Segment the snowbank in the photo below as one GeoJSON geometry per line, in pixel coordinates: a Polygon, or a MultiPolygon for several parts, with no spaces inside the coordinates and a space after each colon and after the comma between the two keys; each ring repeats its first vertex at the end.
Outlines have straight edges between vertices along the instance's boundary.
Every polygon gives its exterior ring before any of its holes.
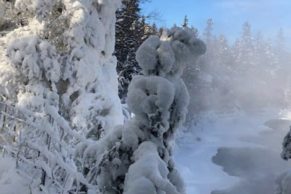
{"type": "Polygon", "coordinates": [[[24,193],[22,194],[30,193],[28,186],[26,183],[25,179],[18,174],[16,170],[15,162],[13,159],[0,156],[0,193],[3,194],[17,194],[24,193]]]}

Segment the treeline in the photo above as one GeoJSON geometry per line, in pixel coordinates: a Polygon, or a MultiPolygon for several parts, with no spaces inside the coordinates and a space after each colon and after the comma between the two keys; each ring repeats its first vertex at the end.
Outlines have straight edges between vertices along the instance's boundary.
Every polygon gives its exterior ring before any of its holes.
{"type": "Polygon", "coordinates": [[[146,21],[147,19],[153,17],[149,15],[142,15],[140,5],[148,0],[122,0],[122,7],[117,11],[116,16],[116,34],[115,55],[117,58],[117,68],[119,84],[119,96],[124,104],[127,95],[127,91],[129,84],[132,79],[134,75],[140,74],[141,70],[136,60],[135,54],[138,48],[142,43],[146,39],[151,35],[157,34],[158,32],[155,24],[151,24],[146,21]]]}
{"type": "MultiPolygon", "coordinates": [[[[290,88],[291,56],[287,46],[283,30],[279,28],[276,37],[272,39],[265,37],[263,32],[254,33],[251,28],[251,24],[247,22],[242,25],[241,35],[234,40],[230,41],[225,35],[214,35],[214,24],[213,19],[209,19],[206,23],[204,31],[200,32],[189,24],[186,16],[179,26],[196,31],[196,36],[203,40],[207,46],[207,51],[205,55],[198,60],[195,64],[188,66],[183,76],[190,93],[189,121],[202,111],[212,110],[221,111],[248,110],[261,109],[268,107],[285,107],[289,105],[290,97],[290,88]]],[[[117,18],[116,53],[118,61],[119,83],[119,93],[121,98],[125,101],[128,84],[134,74],[139,74],[140,70],[135,60],[135,52],[139,45],[151,34],[158,34],[162,31],[154,25],[147,24],[146,17],[141,15],[139,6],[140,2],[136,0],[124,1],[124,6],[120,11],[117,18]]]]}
{"type": "Polygon", "coordinates": [[[242,25],[241,36],[232,42],[228,40],[226,36],[222,35],[216,36],[213,32],[214,26],[213,19],[208,19],[204,32],[196,34],[207,44],[207,52],[195,65],[191,66],[185,71],[184,78],[190,92],[191,100],[189,117],[198,114],[202,111],[208,110],[223,111],[228,111],[241,110],[248,111],[262,109],[269,107],[279,107],[284,108],[290,104],[290,78],[291,66],[290,62],[291,58],[282,29],[279,30],[277,36],[273,39],[267,39],[262,32],[256,34],[252,32],[251,25],[247,22],[242,25]]]}

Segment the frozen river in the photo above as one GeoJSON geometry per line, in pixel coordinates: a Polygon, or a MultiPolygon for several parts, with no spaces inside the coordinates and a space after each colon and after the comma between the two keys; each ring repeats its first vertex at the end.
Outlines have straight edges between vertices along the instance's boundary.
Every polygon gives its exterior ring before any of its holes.
{"type": "Polygon", "coordinates": [[[193,127],[192,132],[177,141],[177,148],[175,154],[175,159],[185,181],[188,194],[274,194],[276,189],[276,180],[279,175],[291,168],[291,162],[286,162],[280,158],[281,146],[282,141],[291,123],[290,120],[285,118],[283,113],[259,112],[249,113],[242,113],[218,115],[211,115],[199,122],[197,126],[193,127]]]}

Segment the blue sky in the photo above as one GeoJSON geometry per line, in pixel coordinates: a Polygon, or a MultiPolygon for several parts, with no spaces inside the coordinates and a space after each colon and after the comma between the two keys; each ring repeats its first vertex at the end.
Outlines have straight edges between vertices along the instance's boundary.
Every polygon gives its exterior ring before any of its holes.
{"type": "Polygon", "coordinates": [[[291,38],[291,0],[179,0],[152,0],[148,3],[145,3],[142,7],[143,13],[147,14],[153,11],[159,12],[159,18],[155,21],[159,26],[166,27],[170,27],[174,24],[181,24],[185,15],[188,16],[190,24],[199,29],[200,32],[203,31],[207,19],[212,18],[214,22],[215,34],[226,34],[231,40],[239,36],[241,32],[241,27],[244,22],[247,21],[251,24],[254,34],[260,31],[267,37],[274,37],[279,29],[282,28],[286,37],[289,39],[291,38]]]}

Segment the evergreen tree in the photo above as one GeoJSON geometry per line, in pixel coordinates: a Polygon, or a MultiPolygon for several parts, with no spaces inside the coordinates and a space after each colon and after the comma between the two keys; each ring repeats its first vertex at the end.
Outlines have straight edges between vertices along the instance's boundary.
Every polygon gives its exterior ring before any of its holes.
{"type": "Polygon", "coordinates": [[[212,64],[215,59],[214,54],[215,56],[215,36],[213,34],[214,23],[212,19],[208,19],[206,23],[206,26],[203,33],[203,40],[205,41],[207,48],[207,50],[205,54],[202,58],[203,60],[207,60],[207,64],[206,62],[203,66],[203,68],[207,69],[211,69],[212,64]]]}
{"type": "Polygon", "coordinates": [[[291,83],[291,75],[290,77],[291,68],[289,64],[289,62],[291,59],[286,43],[286,39],[284,31],[282,28],[280,28],[275,39],[274,49],[273,47],[272,49],[272,53],[274,53],[274,56],[273,56],[276,61],[277,67],[276,75],[277,81],[276,83],[284,93],[284,101],[285,106],[290,106],[291,93],[290,89],[291,83]]]}
{"type": "Polygon", "coordinates": [[[117,11],[116,34],[115,54],[117,58],[117,68],[119,83],[119,95],[123,102],[125,102],[127,91],[128,86],[131,80],[133,75],[139,74],[140,70],[135,59],[135,53],[137,49],[145,38],[145,17],[142,17],[140,13],[140,0],[123,0],[122,3],[123,4],[122,8],[117,11]]]}
{"type": "MultiPolygon", "coordinates": [[[[95,141],[117,125],[123,123],[120,101],[118,97],[116,66],[116,60],[113,56],[114,46],[115,11],[120,6],[120,2],[116,0],[98,2],[93,0],[86,1],[78,0],[74,1],[60,0],[45,1],[41,0],[15,0],[15,9],[26,14],[29,18],[27,25],[17,25],[15,30],[11,29],[0,38],[0,96],[6,105],[14,105],[16,121],[23,124],[13,126],[10,130],[16,132],[12,143],[6,146],[14,148],[6,150],[16,157],[18,170],[25,175],[32,193],[42,190],[46,193],[93,193],[95,186],[85,179],[86,174],[75,155],[75,149],[77,145],[95,141]]],[[[9,126],[10,124],[5,123],[1,126],[9,126]]]]}
{"type": "MultiPolygon", "coordinates": [[[[276,190],[276,194],[286,194],[290,193],[291,189],[290,185],[291,175],[290,171],[286,171],[286,172],[280,175],[276,181],[277,186],[276,190]]],[[[283,160],[289,160],[291,157],[291,127],[283,140],[281,156],[283,160]]]]}
{"type": "Polygon", "coordinates": [[[146,37],[149,37],[151,35],[156,35],[161,34],[160,31],[155,23],[154,22],[152,26],[148,25],[148,29],[149,29],[147,33],[146,32],[146,37]]]}
{"type": "Polygon", "coordinates": [[[283,29],[281,28],[280,28],[277,34],[275,42],[276,42],[276,45],[275,46],[277,51],[283,53],[284,53],[284,52],[286,48],[285,41],[286,43],[286,41],[283,29]]]}
{"type": "Polygon", "coordinates": [[[237,40],[234,48],[235,60],[235,65],[237,65],[237,68],[240,69],[241,73],[247,73],[249,69],[250,68],[254,69],[254,59],[253,61],[254,56],[253,55],[254,53],[253,38],[251,30],[251,25],[247,22],[245,22],[242,27],[242,32],[241,37],[237,40]]]}
{"type": "Polygon", "coordinates": [[[206,28],[205,28],[204,32],[203,36],[204,34],[206,45],[210,45],[213,38],[213,27],[214,23],[212,19],[211,18],[207,20],[206,28]]]}
{"type": "MultiPolygon", "coordinates": [[[[203,74],[201,65],[202,66],[203,64],[204,56],[201,56],[199,60],[195,61],[194,61],[189,65],[185,67],[185,70],[182,76],[182,78],[184,81],[189,93],[190,99],[188,107],[188,114],[187,114],[185,123],[186,127],[189,127],[193,125],[199,119],[198,115],[201,110],[205,108],[203,99],[202,101],[204,95],[203,90],[205,89],[204,86],[203,81],[200,79],[202,74],[203,74]]],[[[182,26],[184,30],[191,30],[194,35],[194,36],[198,38],[197,29],[193,28],[194,27],[189,28],[188,26],[184,27],[182,26]]]]}
{"type": "Polygon", "coordinates": [[[87,179],[92,181],[98,185],[100,193],[149,194],[163,193],[176,194],[180,194],[185,193],[182,181],[171,157],[172,153],[171,143],[176,131],[181,125],[185,118],[189,97],[184,83],[180,77],[185,66],[192,63],[197,57],[205,52],[205,45],[195,37],[194,33],[190,31],[185,31],[179,28],[175,28],[160,38],[157,36],[150,36],[141,46],[137,52],[137,59],[144,75],[137,76],[133,79],[129,87],[129,92],[127,100],[130,109],[136,116],[113,131],[96,144],[88,145],[80,148],[79,153],[80,157],[84,158],[84,164],[93,164],[89,166],[87,179]],[[89,160],[95,160],[96,165],[89,160]]]}
{"type": "Polygon", "coordinates": [[[184,20],[182,26],[184,28],[188,27],[189,23],[189,21],[187,15],[185,15],[184,20]]]}

